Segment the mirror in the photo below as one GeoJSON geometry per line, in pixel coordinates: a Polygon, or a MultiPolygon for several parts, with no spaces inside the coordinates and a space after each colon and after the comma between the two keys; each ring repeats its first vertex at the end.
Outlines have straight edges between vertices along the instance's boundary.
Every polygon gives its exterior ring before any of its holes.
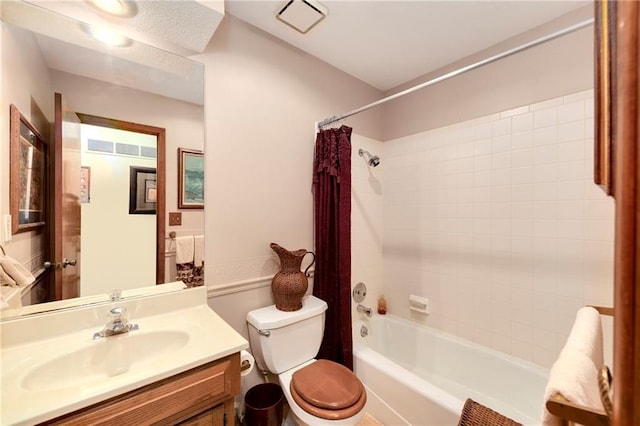
{"type": "MultiPolygon", "coordinates": [[[[72,238],[82,242],[78,257],[80,288],[78,295],[90,297],[64,302],[64,306],[99,301],[110,289],[117,288],[137,294],[134,288],[152,286],[155,282],[157,264],[164,261],[164,282],[176,282],[176,241],[169,236],[195,236],[204,234],[204,209],[181,209],[178,204],[178,150],[204,151],[203,65],[184,57],[132,40],[119,47],[107,47],[88,35],[88,25],[42,8],[38,5],[17,1],[2,1],[2,61],[3,81],[11,81],[11,88],[3,87],[3,122],[9,122],[9,104],[16,104],[18,109],[51,144],[55,138],[48,125],[54,122],[54,93],[59,92],[79,117],[94,117],[103,123],[81,124],[82,158],[77,175],[78,188],[83,175],[83,191],[78,202],[83,226],[72,238]],[[144,182],[148,202],[164,197],[166,215],[130,214],[130,167],[157,168],[163,172],[165,194],[160,194],[160,183],[144,182]],[[163,129],[166,162],[160,164],[154,140],[137,141],[117,127],[125,122],[163,129]],[[179,214],[181,225],[169,226],[169,212],[179,214]],[[122,181],[123,190],[105,189],[106,182],[122,181]],[[132,236],[130,229],[148,228],[149,234],[132,236]],[[155,246],[164,247],[157,259],[155,253],[149,253],[155,246]],[[90,210],[96,210],[101,216],[83,217],[90,210]],[[93,289],[89,285],[102,278],[103,285],[93,289]],[[152,271],[152,275],[139,275],[143,269],[152,271]],[[166,237],[156,241],[159,229],[166,237]],[[101,191],[112,197],[100,200],[101,191]],[[140,241],[147,242],[146,248],[138,248],[140,241]],[[154,225],[142,224],[144,219],[151,220],[154,225]],[[90,165],[85,152],[94,157],[90,165]],[[125,263],[132,269],[125,270],[125,263]]],[[[39,267],[50,260],[46,228],[12,235],[12,240],[3,244],[8,254],[23,261],[29,258],[30,268],[40,276],[50,274],[39,267]]],[[[61,303],[42,303],[25,311],[47,310],[61,303]]],[[[57,204],[48,204],[49,213],[61,214],[64,222],[68,210],[56,209],[57,204]]],[[[1,157],[3,169],[9,166],[9,158],[1,157]]],[[[149,132],[141,130],[142,136],[149,136],[149,132]]]]}

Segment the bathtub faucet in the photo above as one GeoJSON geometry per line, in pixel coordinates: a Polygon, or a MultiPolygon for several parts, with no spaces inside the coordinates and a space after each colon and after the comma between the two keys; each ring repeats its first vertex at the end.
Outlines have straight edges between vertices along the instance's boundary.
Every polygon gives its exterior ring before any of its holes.
{"type": "Polygon", "coordinates": [[[372,312],[371,308],[369,308],[363,305],[359,304],[357,306],[357,310],[358,312],[366,314],[369,318],[370,317],[372,316],[372,312]]]}

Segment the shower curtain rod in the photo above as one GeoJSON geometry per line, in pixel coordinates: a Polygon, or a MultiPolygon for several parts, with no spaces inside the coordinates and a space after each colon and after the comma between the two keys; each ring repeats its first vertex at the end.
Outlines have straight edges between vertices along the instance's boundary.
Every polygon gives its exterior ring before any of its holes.
{"type": "Polygon", "coordinates": [[[395,99],[459,75],[512,55],[576,31],[588,26],[594,23],[594,19],[590,18],[544,36],[503,52],[447,73],[435,78],[379,100],[349,112],[334,116],[326,119],[317,124],[320,130],[325,126],[339,121],[395,99]]]}

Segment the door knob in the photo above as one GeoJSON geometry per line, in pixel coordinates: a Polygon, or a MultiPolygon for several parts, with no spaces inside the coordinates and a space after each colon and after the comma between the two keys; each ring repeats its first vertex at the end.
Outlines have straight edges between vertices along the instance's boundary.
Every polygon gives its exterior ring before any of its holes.
{"type": "Polygon", "coordinates": [[[71,260],[66,259],[68,258],[64,258],[62,262],[62,267],[65,268],[68,266],[76,266],[77,262],[77,259],[71,260]]]}
{"type": "Polygon", "coordinates": [[[48,261],[44,262],[44,268],[47,269],[52,267],[56,269],[65,268],[68,266],[76,266],[77,264],[77,259],[71,260],[66,259],[68,258],[63,258],[62,262],[52,262],[48,261]]]}

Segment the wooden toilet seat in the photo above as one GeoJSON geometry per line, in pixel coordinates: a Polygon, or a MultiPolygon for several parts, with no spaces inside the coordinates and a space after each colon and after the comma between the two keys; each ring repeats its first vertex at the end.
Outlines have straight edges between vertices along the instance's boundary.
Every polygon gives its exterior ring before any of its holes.
{"type": "Polygon", "coordinates": [[[289,389],[295,402],[305,411],[317,417],[329,420],[338,420],[353,416],[362,410],[366,402],[366,392],[360,380],[347,368],[337,363],[327,360],[319,360],[293,373],[289,389]]]}

